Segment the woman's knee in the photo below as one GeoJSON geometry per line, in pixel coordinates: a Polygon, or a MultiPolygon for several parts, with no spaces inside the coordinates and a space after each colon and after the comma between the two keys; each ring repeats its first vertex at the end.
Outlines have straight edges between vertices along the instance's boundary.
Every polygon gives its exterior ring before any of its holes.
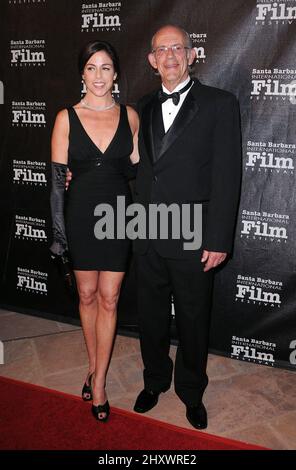
{"type": "Polygon", "coordinates": [[[117,290],[113,290],[108,292],[99,290],[98,294],[98,298],[99,304],[103,309],[112,313],[112,312],[116,311],[119,295],[119,291],[117,290]]]}
{"type": "Polygon", "coordinates": [[[80,303],[85,306],[91,305],[92,303],[96,301],[96,298],[97,292],[95,288],[85,286],[80,288],[79,289],[79,295],[80,303]]]}

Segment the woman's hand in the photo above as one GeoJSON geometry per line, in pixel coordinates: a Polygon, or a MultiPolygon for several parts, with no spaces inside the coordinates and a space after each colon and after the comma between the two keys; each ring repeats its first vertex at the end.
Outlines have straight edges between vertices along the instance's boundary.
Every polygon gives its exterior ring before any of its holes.
{"type": "Polygon", "coordinates": [[[66,174],[66,176],[65,189],[68,190],[70,183],[72,179],[72,173],[69,169],[68,167],[66,174]]]}

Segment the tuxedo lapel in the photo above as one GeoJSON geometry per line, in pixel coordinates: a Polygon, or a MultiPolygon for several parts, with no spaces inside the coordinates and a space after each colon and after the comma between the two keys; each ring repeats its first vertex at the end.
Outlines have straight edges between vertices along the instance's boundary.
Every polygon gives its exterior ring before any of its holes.
{"type": "Polygon", "coordinates": [[[184,102],[175,119],[172,125],[168,131],[164,136],[162,141],[162,145],[158,157],[158,161],[173,144],[178,137],[184,132],[184,130],[190,123],[197,113],[199,108],[196,100],[194,95],[191,90],[190,90],[184,101],[184,102]]]}
{"type": "Polygon", "coordinates": [[[200,94],[202,86],[198,80],[194,78],[194,83],[187,96],[172,125],[163,138],[158,155],[155,154],[154,143],[153,128],[154,118],[157,114],[157,107],[161,106],[158,99],[158,92],[156,92],[150,100],[144,107],[141,116],[143,140],[152,165],[160,160],[166,152],[189,124],[199,111],[198,98],[200,94]]]}
{"type": "Polygon", "coordinates": [[[157,99],[155,96],[150,102],[146,104],[145,108],[143,109],[142,118],[142,127],[143,137],[146,149],[152,164],[155,160],[154,150],[153,129],[153,119],[154,109],[157,104],[157,99]]]}
{"type": "Polygon", "coordinates": [[[153,159],[154,163],[156,162],[159,157],[160,151],[162,147],[162,141],[165,134],[162,112],[161,102],[158,99],[154,104],[152,114],[152,124],[153,146],[153,159]]]}

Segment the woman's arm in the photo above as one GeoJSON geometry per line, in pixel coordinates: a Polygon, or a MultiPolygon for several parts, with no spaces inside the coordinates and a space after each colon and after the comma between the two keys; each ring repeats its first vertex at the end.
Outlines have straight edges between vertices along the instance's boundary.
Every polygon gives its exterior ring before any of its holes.
{"type": "Polygon", "coordinates": [[[67,165],[68,161],[69,132],[69,122],[68,113],[66,109],[64,109],[57,114],[52,134],[51,143],[51,161],[67,165]]]}
{"type": "Polygon", "coordinates": [[[51,166],[52,172],[52,183],[50,201],[52,219],[53,237],[53,241],[50,250],[54,256],[61,256],[67,251],[68,247],[64,219],[64,199],[65,183],[68,158],[69,132],[69,122],[67,114],[67,110],[63,110],[57,115],[52,135],[51,146],[51,158],[52,162],[51,166]]]}
{"type": "Polygon", "coordinates": [[[133,164],[135,164],[139,162],[138,142],[139,122],[139,118],[137,113],[132,107],[128,106],[127,107],[128,118],[133,137],[133,144],[134,146],[132,154],[130,155],[130,159],[133,164]]]}

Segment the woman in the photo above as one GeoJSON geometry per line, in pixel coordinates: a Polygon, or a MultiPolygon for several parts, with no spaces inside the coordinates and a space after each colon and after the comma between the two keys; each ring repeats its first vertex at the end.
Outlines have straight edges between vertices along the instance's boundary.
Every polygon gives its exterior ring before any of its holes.
{"type": "Polygon", "coordinates": [[[106,376],[110,360],[115,334],[118,298],[128,259],[130,244],[129,240],[113,239],[98,240],[95,236],[94,229],[97,219],[94,215],[94,208],[101,203],[111,204],[115,212],[117,196],[125,196],[127,205],[131,199],[127,176],[138,160],[137,140],[139,123],[137,113],[130,107],[116,104],[111,94],[114,82],[119,77],[119,64],[116,52],[109,43],[102,41],[90,41],[81,51],[79,57],[79,71],[85,84],[86,92],[84,99],[72,107],[61,111],[57,115],[52,136],[52,156],[53,188],[51,198],[51,204],[53,211],[54,238],[51,250],[57,257],[69,250],[78,288],[80,316],[89,358],[89,370],[82,391],[82,398],[86,401],[93,399],[92,414],[100,421],[107,421],[110,411],[105,389],[106,376]],[[65,226],[62,215],[66,170],[68,166],[73,175],[67,196],[65,226]]]}

